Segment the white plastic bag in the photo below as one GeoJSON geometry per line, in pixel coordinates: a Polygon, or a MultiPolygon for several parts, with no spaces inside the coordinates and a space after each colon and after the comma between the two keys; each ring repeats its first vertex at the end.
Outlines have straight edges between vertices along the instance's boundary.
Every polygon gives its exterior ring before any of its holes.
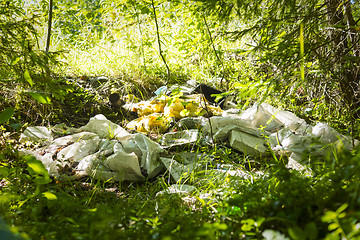
{"type": "MultiPolygon", "coordinates": [[[[111,122],[102,115],[98,115],[90,119],[89,123],[82,127],[73,130],[74,134],[57,138],[50,142],[44,147],[32,151],[28,150],[22,150],[22,154],[30,154],[41,160],[51,175],[56,177],[60,177],[73,179],[89,175],[104,180],[111,180],[115,181],[128,180],[134,181],[146,179],[141,170],[151,178],[158,174],[162,170],[163,166],[158,159],[159,153],[164,151],[160,145],[142,134],[131,134],[118,125],[111,122]]],[[[39,141],[43,139],[51,139],[51,132],[37,127],[30,127],[24,132],[28,134],[21,137],[22,141],[39,141]],[[45,134],[38,134],[38,129],[42,129],[45,134]],[[27,136],[33,136],[31,139],[27,136]]]]}

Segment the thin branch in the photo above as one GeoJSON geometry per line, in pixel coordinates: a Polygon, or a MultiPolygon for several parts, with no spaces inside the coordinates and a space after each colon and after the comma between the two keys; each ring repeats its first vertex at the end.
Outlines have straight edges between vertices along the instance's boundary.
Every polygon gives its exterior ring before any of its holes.
{"type": "Polygon", "coordinates": [[[155,23],[156,27],[157,39],[158,43],[159,53],[166,67],[167,71],[167,75],[168,81],[170,78],[170,70],[164,56],[163,55],[161,47],[161,43],[160,39],[159,28],[157,18],[156,11],[154,3],[154,0],[152,0],[152,5],[154,16],[155,23]]]}
{"type": "Polygon", "coordinates": [[[47,33],[46,48],[45,50],[48,54],[49,50],[51,34],[52,20],[52,12],[53,4],[53,0],[49,0],[49,4],[48,21],[48,29],[47,33]]]}
{"type": "Polygon", "coordinates": [[[215,47],[214,42],[212,37],[211,32],[208,25],[205,14],[203,16],[204,22],[208,32],[212,47],[215,55],[217,59],[220,63],[222,67],[223,71],[223,72],[220,84],[222,86],[223,81],[225,78],[224,79],[225,70],[223,62],[218,55],[216,50],[215,47]]]}
{"type": "Polygon", "coordinates": [[[139,15],[137,13],[138,25],[139,31],[141,39],[141,50],[143,61],[143,65],[145,73],[146,71],[146,62],[144,48],[143,40],[143,36],[141,27],[141,23],[139,19],[139,15]]]}

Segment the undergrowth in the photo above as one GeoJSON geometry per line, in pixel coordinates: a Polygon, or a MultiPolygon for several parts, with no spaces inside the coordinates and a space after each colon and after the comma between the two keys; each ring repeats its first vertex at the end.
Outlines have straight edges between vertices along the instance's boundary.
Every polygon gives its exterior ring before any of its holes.
{"type": "Polygon", "coordinates": [[[224,147],[215,151],[209,149],[208,153],[214,157],[212,164],[230,164],[235,169],[250,172],[250,177],[246,178],[228,175],[220,178],[209,169],[197,174],[193,180],[197,190],[189,194],[182,194],[159,193],[175,182],[171,181],[167,173],[154,179],[139,183],[123,182],[105,182],[94,179],[83,179],[79,181],[61,181],[49,177],[42,163],[31,157],[20,157],[3,131],[1,139],[1,184],[0,211],[13,233],[27,239],[169,239],[261,239],[267,234],[286,237],[290,239],[358,239],[360,235],[359,226],[359,210],[360,154],[359,150],[352,152],[339,149],[335,159],[313,160],[312,164],[313,172],[311,176],[286,168],[286,159],[277,160],[272,158],[263,161],[261,165],[249,167],[249,161],[242,155],[224,147]]]}
{"type": "MultiPolygon", "coordinates": [[[[149,99],[157,88],[166,84],[183,83],[187,80],[194,79],[232,93],[239,108],[244,109],[255,102],[264,101],[292,111],[310,123],[326,121],[343,133],[359,138],[359,123],[349,121],[347,113],[334,98],[313,94],[311,88],[305,84],[289,87],[270,80],[271,69],[255,55],[249,53],[245,44],[226,38],[223,34],[226,29],[211,17],[207,19],[177,5],[171,7],[182,11],[182,17],[166,12],[170,5],[157,4],[165,56],[171,67],[171,74],[169,79],[156,47],[154,24],[149,6],[140,1],[136,1],[136,8],[126,4],[123,9],[117,8],[107,1],[109,9],[103,15],[96,11],[100,6],[92,6],[93,12],[82,5],[67,8],[69,3],[61,2],[54,10],[58,17],[54,30],[52,50],[62,50],[64,55],[52,54],[48,56],[39,50],[43,42],[40,37],[37,44],[34,58],[39,60],[35,64],[6,52],[8,57],[4,62],[12,68],[10,72],[1,69],[2,77],[0,81],[0,114],[7,109],[14,114],[0,122],[0,214],[4,221],[0,221],[0,238],[15,239],[256,239],[360,239],[360,185],[360,150],[346,151],[339,146],[331,158],[311,159],[312,174],[286,168],[287,158],[275,156],[254,159],[225,146],[199,146],[191,151],[208,155],[212,162],[200,172],[190,174],[177,183],[181,185],[190,183],[197,187],[194,192],[184,195],[179,194],[159,193],[176,183],[166,171],[157,178],[138,183],[124,182],[105,182],[90,178],[66,182],[50,177],[42,164],[34,158],[19,155],[18,148],[27,147],[18,142],[19,135],[27,125],[53,125],[61,123],[76,127],[86,124],[89,118],[99,113],[116,123],[123,123],[125,117],[110,107],[107,97],[110,93],[133,94],[144,100],[149,99]],[[213,169],[229,167],[245,173],[247,177],[220,175],[213,169]],[[50,71],[45,63],[55,56],[68,63],[50,71]],[[106,29],[98,22],[102,15],[106,20],[106,29]],[[87,25],[93,20],[96,27],[92,28],[87,25]]],[[[39,1],[39,8],[46,9],[45,1],[39,1]]],[[[23,46],[22,50],[29,58],[29,50],[23,46]]],[[[31,33],[35,34],[35,29],[31,28],[31,33]]]]}

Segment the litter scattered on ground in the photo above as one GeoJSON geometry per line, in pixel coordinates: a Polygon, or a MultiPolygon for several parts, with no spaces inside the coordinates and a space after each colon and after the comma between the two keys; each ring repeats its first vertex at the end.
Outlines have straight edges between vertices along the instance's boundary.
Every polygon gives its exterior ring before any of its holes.
{"type": "Polygon", "coordinates": [[[135,113],[140,117],[128,123],[126,127],[131,130],[135,130],[146,134],[154,132],[157,133],[165,133],[170,128],[170,124],[175,121],[187,117],[191,117],[221,115],[223,110],[218,106],[213,106],[200,94],[185,95],[179,94],[180,95],[171,97],[164,95],[160,96],[148,101],[143,101],[136,103],[129,103],[124,105],[124,109],[135,113]]]}
{"type": "MultiPolygon", "coordinates": [[[[206,171],[212,175],[225,176],[235,176],[243,178],[251,178],[251,174],[242,170],[229,168],[225,169],[212,166],[211,156],[197,155],[189,152],[187,156],[181,155],[181,162],[167,152],[174,147],[198,144],[205,142],[209,144],[223,143],[238,151],[255,158],[266,156],[271,150],[277,154],[288,156],[289,161],[288,167],[311,174],[311,172],[302,156],[306,153],[318,156],[326,156],[332,153],[333,148],[341,144],[345,148],[350,149],[354,146],[352,139],[339,133],[334,129],[323,123],[311,125],[291,112],[278,109],[266,103],[256,104],[241,113],[236,109],[224,109],[233,104],[225,104],[226,99],[221,98],[223,102],[222,109],[214,103],[215,99],[198,93],[194,94],[190,87],[185,87],[181,90],[175,90],[176,94],[169,96],[164,95],[168,90],[167,86],[156,91],[156,95],[152,100],[136,102],[130,97],[128,103],[123,107],[134,112],[140,117],[126,124],[127,130],[119,125],[112,122],[102,115],[97,115],[89,120],[88,124],[79,128],[71,128],[61,125],[57,125],[51,128],[41,127],[28,127],[21,136],[20,142],[32,142],[43,146],[31,150],[23,149],[21,153],[32,155],[43,162],[51,176],[61,179],[76,179],[88,176],[103,180],[120,181],[141,181],[147,178],[156,177],[159,173],[167,171],[174,182],[180,183],[193,172],[206,171]],[[145,135],[154,132],[162,136],[156,142],[145,135]]],[[[174,186],[167,192],[186,192],[195,190],[191,187],[185,188],[182,184],[180,188],[174,186]]],[[[359,142],[354,140],[355,146],[359,142]]]]}
{"type": "Polygon", "coordinates": [[[196,187],[190,185],[182,184],[173,184],[166,189],[157,193],[156,195],[157,197],[162,195],[166,193],[167,194],[175,194],[184,195],[189,194],[197,190],[196,187]]]}
{"type": "Polygon", "coordinates": [[[176,146],[181,145],[187,144],[194,143],[198,140],[200,132],[196,129],[189,129],[191,130],[187,130],[176,132],[172,132],[164,134],[161,139],[161,144],[165,147],[163,148],[168,148],[176,146]]]}
{"type": "Polygon", "coordinates": [[[266,142],[264,139],[257,137],[241,131],[232,130],[230,133],[229,141],[231,147],[246,154],[254,156],[260,156],[265,153],[267,149],[266,142]]]}
{"type": "Polygon", "coordinates": [[[120,126],[109,121],[102,115],[97,115],[90,119],[88,124],[77,129],[69,129],[65,130],[69,135],[57,138],[49,131],[42,131],[49,135],[37,135],[39,127],[28,127],[26,131],[21,135],[20,142],[26,142],[31,137],[32,142],[43,143],[45,138],[48,141],[46,145],[33,151],[29,150],[22,150],[22,154],[30,154],[42,161],[51,175],[63,179],[74,179],[89,176],[98,178],[102,180],[120,181],[125,180],[136,181],[143,180],[147,177],[155,177],[163,168],[158,159],[159,154],[165,151],[160,145],[141,133],[130,134],[120,126]]]}
{"type": "MultiPolygon", "coordinates": [[[[351,137],[342,135],[335,130],[324,123],[318,123],[314,126],[306,123],[306,121],[298,117],[291,112],[277,109],[265,102],[260,104],[256,104],[241,114],[222,117],[215,116],[210,118],[211,123],[204,125],[203,132],[209,133],[212,128],[214,139],[221,142],[230,141],[231,147],[250,155],[259,155],[259,153],[266,153],[268,148],[280,154],[289,156],[293,153],[310,153],[319,156],[326,156],[332,148],[338,144],[342,144],[345,148],[350,149],[353,147],[351,137]]],[[[355,147],[359,142],[355,140],[355,147]]]]}

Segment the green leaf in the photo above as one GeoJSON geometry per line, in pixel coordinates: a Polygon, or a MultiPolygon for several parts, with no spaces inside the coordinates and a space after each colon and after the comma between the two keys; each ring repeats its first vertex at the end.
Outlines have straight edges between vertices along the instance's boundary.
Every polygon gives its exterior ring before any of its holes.
{"type": "Polygon", "coordinates": [[[4,123],[10,120],[10,119],[13,115],[15,113],[15,109],[12,107],[10,107],[6,109],[0,113],[0,124],[4,123]]]}
{"type": "Polygon", "coordinates": [[[226,94],[223,93],[219,94],[211,94],[211,97],[215,97],[215,100],[213,100],[217,103],[224,97],[228,95],[226,94]]]}
{"type": "Polygon", "coordinates": [[[35,184],[44,185],[52,182],[52,180],[47,176],[36,176],[33,180],[33,182],[37,183],[35,184]]]}
{"type": "Polygon", "coordinates": [[[328,230],[331,231],[335,230],[340,226],[336,223],[331,223],[330,225],[329,223],[328,230]]]}
{"type": "Polygon", "coordinates": [[[246,232],[250,231],[255,227],[253,225],[245,224],[243,224],[241,228],[242,231],[246,232]]]}
{"type": "Polygon", "coordinates": [[[9,174],[9,169],[6,167],[0,167],[0,177],[2,178],[6,178],[9,174]]]}
{"type": "Polygon", "coordinates": [[[339,207],[336,211],[336,213],[340,214],[342,212],[348,207],[348,203],[344,203],[343,205],[339,207]]]}
{"type": "Polygon", "coordinates": [[[255,222],[253,219],[245,219],[247,220],[242,220],[241,223],[243,224],[241,228],[241,230],[246,232],[250,231],[254,228],[255,222]]]}
{"type": "Polygon", "coordinates": [[[306,238],[306,236],[304,232],[300,227],[296,226],[294,227],[292,227],[288,229],[289,234],[292,239],[299,240],[305,240],[306,238]]]}
{"type": "Polygon", "coordinates": [[[15,130],[18,131],[22,126],[22,124],[18,123],[14,123],[12,124],[9,125],[15,130]]]}
{"type": "Polygon", "coordinates": [[[201,204],[203,207],[207,205],[206,204],[204,200],[205,199],[199,198],[196,199],[201,203],[201,204]]]}
{"type": "Polygon", "coordinates": [[[151,12],[149,8],[145,6],[144,5],[141,9],[141,14],[149,14],[151,12]]]}
{"type": "Polygon", "coordinates": [[[254,219],[244,219],[246,220],[242,220],[241,223],[249,225],[254,225],[255,223],[254,219]]]}
{"type": "Polygon", "coordinates": [[[257,219],[255,223],[256,228],[257,227],[260,227],[265,220],[267,218],[261,217],[257,219]]]}
{"type": "Polygon", "coordinates": [[[346,213],[344,212],[343,212],[339,214],[338,217],[340,219],[346,217],[346,213]]]}
{"type": "Polygon", "coordinates": [[[34,183],[41,185],[50,183],[52,181],[49,176],[48,172],[42,162],[36,159],[35,157],[31,156],[25,156],[25,160],[27,161],[28,166],[27,170],[29,171],[30,175],[34,177],[33,179],[32,179],[34,183]]]}
{"type": "Polygon", "coordinates": [[[31,87],[33,87],[33,83],[32,79],[28,70],[25,70],[24,75],[24,79],[29,83],[31,87]]]}
{"type": "Polygon", "coordinates": [[[309,240],[314,240],[318,239],[318,232],[317,227],[315,223],[316,222],[312,222],[308,223],[305,227],[305,231],[306,235],[309,240]]]}
{"type": "Polygon", "coordinates": [[[25,158],[27,162],[28,166],[28,169],[31,175],[36,175],[49,176],[48,173],[48,172],[42,162],[36,159],[35,157],[31,156],[26,156],[25,158]]]}
{"type": "Polygon", "coordinates": [[[20,57],[18,57],[12,61],[11,64],[12,66],[16,64],[20,61],[20,57]]]}
{"type": "Polygon", "coordinates": [[[180,112],[180,116],[184,117],[189,116],[190,112],[188,109],[185,109],[180,112]]]}
{"type": "Polygon", "coordinates": [[[229,227],[224,223],[219,223],[215,222],[213,225],[213,227],[219,230],[225,230],[229,227]]]}
{"type": "Polygon", "coordinates": [[[325,213],[321,218],[322,221],[325,222],[329,222],[335,219],[336,219],[338,214],[336,212],[332,211],[329,211],[325,213]]]}
{"type": "Polygon", "coordinates": [[[54,194],[48,191],[46,192],[44,192],[42,193],[44,197],[48,199],[49,200],[57,200],[57,196],[54,194]]]}
{"type": "Polygon", "coordinates": [[[51,104],[51,100],[49,96],[45,95],[46,94],[36,93],[29,92],[27,93],[37,101],[40,103],[45,104],[51,104]]]}

